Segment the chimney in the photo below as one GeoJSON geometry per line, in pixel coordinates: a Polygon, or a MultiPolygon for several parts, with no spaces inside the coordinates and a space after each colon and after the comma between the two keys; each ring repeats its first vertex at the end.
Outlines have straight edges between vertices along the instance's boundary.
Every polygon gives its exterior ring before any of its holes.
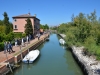
{"type": "Polygon", "coordinates": [[[34,14],[34,17],[36,17],[36,14],[34,14]]]}
{"type": "Polygon", "coordinates": [[[27,14],[30,15],[30,12],[27,14]]]}

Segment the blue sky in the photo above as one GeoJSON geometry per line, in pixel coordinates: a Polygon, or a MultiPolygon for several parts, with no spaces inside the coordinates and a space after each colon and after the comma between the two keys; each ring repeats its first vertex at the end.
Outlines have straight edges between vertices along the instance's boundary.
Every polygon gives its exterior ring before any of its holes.
{"type": "Polygon", "coordinates": [[[47,24],[51,26],[53,25],[57,25],[63,23],[65,23],[71,21],[71,17],[73,13],[75,16],[79,14],[81,12],[87,14],[88,14],[94,11],[95,8],[96,12],[96,13],[99,18],[100,16],[100,0],[0,0],[0,17],[1,21],[3,19],[3,15],[2,14],[6,11],[9,17],[11,22],[13,21],[12,18],[12,16],[18,16],[16,15],[27,14],[30,10],[31,15],[37,14],[37,18],[38,18],[42,21],[39,23],[43,24],[47,24]]]}

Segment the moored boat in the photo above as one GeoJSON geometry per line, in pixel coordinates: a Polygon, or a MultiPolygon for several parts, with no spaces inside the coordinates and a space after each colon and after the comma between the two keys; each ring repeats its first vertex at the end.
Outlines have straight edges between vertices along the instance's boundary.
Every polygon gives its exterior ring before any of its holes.
{"type": "Polygon", "coordinates": [[[39,50],[33,50],[31,51],[26,55],[22,61],[25,63],[33,63],[34,60],[39,56],[40,52],[39,50]]]}
{"type": "Polygon", "coordinates": [[[46,38],[46,41],[49,41],[49,38],[46,38]]]}
{"type": "Polygon", "coordinates": [[[64,39],[60,39],[59,42],[60,44],[64,45],[65,43],[64,39]]]}

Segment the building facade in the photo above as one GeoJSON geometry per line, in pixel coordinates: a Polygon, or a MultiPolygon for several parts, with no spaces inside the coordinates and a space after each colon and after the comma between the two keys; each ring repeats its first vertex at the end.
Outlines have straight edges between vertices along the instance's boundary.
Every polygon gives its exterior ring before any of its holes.
{"type": "Polygon", "coordinates": [[[32,16],[31,17],[30,13],[27,14],[16,16],[11,17],[13,18],[13,32],[19,33],[17,32],[24,33],[25,31],[25,26],[27,18],[30,18],[32,25],[33,29],[33,33],[36,34],[39,32],[40,28],[40,19],[37,18],[36,15],[32,16]]]}

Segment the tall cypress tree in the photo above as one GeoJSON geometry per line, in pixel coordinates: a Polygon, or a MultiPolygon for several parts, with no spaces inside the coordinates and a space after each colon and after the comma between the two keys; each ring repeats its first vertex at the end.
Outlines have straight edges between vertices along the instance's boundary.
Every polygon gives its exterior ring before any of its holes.
{"type": "Polygon", "coordinates": [[[4,23],[5,27],[6,25],[5,33],[8,34],[9,34],[10,30],[9,18],[6,12],[5,11],[3,15],[4,17],[4,21],[3,19],[4,23]]]}
{"type": "Polygon", "coordinates": [[[25,21],[27,22],[25,25],[25,31],[26,35],[30,35],[28,34],[33,35],[33,29],[32,24],[30,19],[29,18],[25,21]]]}

